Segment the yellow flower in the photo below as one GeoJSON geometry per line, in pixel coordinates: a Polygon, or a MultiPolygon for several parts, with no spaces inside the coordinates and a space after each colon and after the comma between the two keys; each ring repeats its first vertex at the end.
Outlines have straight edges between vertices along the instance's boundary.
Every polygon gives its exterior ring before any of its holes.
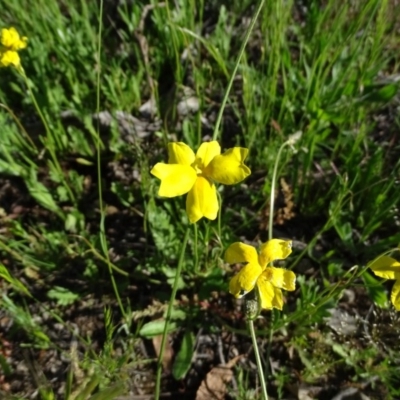
{"type": "Polygon", "coordinates": [[[400,262],[391,257],[387,256],[381,256],[373,261],[368,265],[374,273],[375,275],[385,279],[391,279],[395,280],[391,295],[391,301],[397,311],[400,311],[400,262]]]}
{"type": "Polygon", "coordinates": [[[216,189],[213,181],[227,185],[233,185],[245,179],[251,171],[244,163],[249,149],[237,147],[232,148],[221,154],[221,148],[217,141],[203,142],[195,155],[189,146],[181,142],[168,143],[168,150],[169,156],[168,163],[158,163],[152,168],[151,173],[161,180],[159,195],[165,197],[175,197],[188,193],[186,201],[186,209],[190,222],[194,223],[203,217],[213,220],[217,217],[219,207],[216,189]]]}
{"type": "Polygon", "coordinates": [[[275,308],[282,310],[283,304],[282,289],[290,291],[295,290],[295,282],[296,276],[292,271],[267,265],[275,260],[284,259],[289,256],[291,252],[292,242],[289,240],[272,239],[261,245],[259,255],[254,247],[240,242],[233,243],[226,251],[225,256],[225,261],[231,264],[236,263],[247,263],[231,280],[229,286],[229,291],[237,298],[241,297],[252,290],[257,285],[262,308],[267,309],[275,308]]]}
{"type": "Polygon", "coordinates": [[[0,52],[0,66],[3,67],[7,67],[11,65],[12,65],[18,68],[20,65],[20,58],[17,52],[15,51],[8,50],[4,52],[0,52]]]}
{"type": "Polygon", "coordinates": [[[8,29],[4,28],[1,31],[0,41],[2,45],[7,49],[5,50],[17,51],[23,49],[27,46],[27,37],[20,37],[19,34],[15,28],[12,27],[8,29]]]}
{"type": "Polygon", "coordinates": [[[17,68],[21,67],[20,58],[17,52],[18,51],[25,48],[27,45],[27,38],[23,37],[21,38],[15,28],[12,27],[8,29],[2,28],[0,36],[0,67],[7,67],[11,65],[17,68]]]}

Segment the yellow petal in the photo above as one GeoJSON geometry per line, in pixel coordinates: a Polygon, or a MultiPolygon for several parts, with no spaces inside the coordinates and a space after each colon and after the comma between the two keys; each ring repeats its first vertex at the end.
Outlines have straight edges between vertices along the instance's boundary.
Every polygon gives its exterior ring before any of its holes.
{"type": "Polygon", "coordinates": [[[272,302],[272,306],[277,309],[282,310],[283,306],[283,298],[282,291],[278,288],[274,287],[275,296],[274,297],[272,302]]]}
{"type": "Polygon", "coordinates": [[[157,163],[150,172],[162,181],[159,190],[159,195],[165,197],[173,197],[182,195],[190,191],[196,181],[197,175],[195,171],[192,167],[184,165],[174,164],[157,163]]]}
{"type": "Polygon", "coordinates": [[[19,34],[15,28],[12,27],[8,29],[2,29],[1,32],[1,36],[0,41],[3,46],[8,48],[8,50],[17,51],[22,49],[26,47],[27,43],[27,38],[25,37],[20,38],[19,34]]]}
{"type": "Polygon", "coordinates": [[[242,263],[246,262],[251,263],[258,263],[258,255],[256,249],[252,246],[239,242],[235,242],[229,246],[225,253],[224,258],[226,262],[231,264],[236,263],[242,263]]]}
{"type": "Polygon", "coordinates": [[[281,268],[270,267],[266,267],[263,273],[268,281],[272,283],[275,287],[286,290],[291,291],[295,290],[295,283],[296,277],[293,271],[288,270],[281,268]]]}
{"type": "Polygon", "coordinates": [[[237,147],[235,147],[228,150],[221,155],[217,155],[205,169],[204,174],[217,182],[227,185],[237,184],[246,178],[251,172],[249,168],[243,163],[248,153],[248,149],[237,147]]]}
{"type": "Polygon", "coordinates": [[[272,309],[273,307],[272,302],[273,304],[273,299],[275,296],[275,292],[274,288],[272,284],[266,280],[260,277],[260,278],[257,282],[257,287],[258,287],[261,304],[262,309],[272,309]]]}
{"type": "Polygon", "coordinates": [[[282,311],[283,305],[283,299],[281,290],[279,288],[275,288],[262,274],[258,280],[257,285],[259,292],[261,307],[265,309],[269,309],[276,308],[282,311]]]}
{"type": "Polygon", "coordinates": [[[197,176],[195,183],[189,192],[186,201],[186,209],[190,223],[194,223],[203,217],[213,220],[216,219],[219,207],[215,185],[202,176],[197,176]]]}
{"type": "Polygon", "coordinates": [[[266,309],[272,309],[273,307],[273,300],[275,296],[275,291],[273,286],[270,282],[260,279],[257,283],[261,305],[261,308],[266,309]]]}
{"type": "Polygon", "coordinates": [[[391,301],[397,311],[400,311],[400,280],[396,280],[396,281],[394,284],[391,295],[391,301]]]}
{"type": "Polygon", "coordinates": [[[292,250],[292,241],[288,240],[275,239],[271,239],[262,245],[260,248],[259,262],[262,267],[264,267],[269,263],[275,260],[288,258],[287,257],[291,254],[292,250]]]}
{"type": "Polygon", "coordinates": [[[195,155],[192,149],[183,142],[172,142],[168,144],[168,151],[169,155],[168,164],[172,164],[191,165],[195,160],[195,155]]]}
{"type": "Polygon", "coordinates": [[[241,269],[231,280],[229,286],[229,292],[237,298],[241,297],[253,289],[262,271],[261,267],[256,263],[249,263],[241,269]]]}
{"type": "Polygon", "coordinates": [[[3,53],[0,53],[0,66],[3,67],[7,67],[11,65],[12,65],[18,68],[20,65],[20,58],[17,52],[15,51],[8,50],[3,53]]]}
{"type": "Polygon", "coordinates": [[[377,276],[387,279],[396,279],[396,273],[400,273],[400,263],[392,257],[386,256],[382,256],[371,262],[369,265],[368,265],[377,276]]]}
{"type": "Polygon", "coordinates": [[[207,167],[212,160],[221,153],[221,149],[219,143],[216,141],[212,141],[210,142],[203,142],[200,146],[196,154],[196,158],[200,159],[201,161],[202,168],[203,168],[207,167]]]}

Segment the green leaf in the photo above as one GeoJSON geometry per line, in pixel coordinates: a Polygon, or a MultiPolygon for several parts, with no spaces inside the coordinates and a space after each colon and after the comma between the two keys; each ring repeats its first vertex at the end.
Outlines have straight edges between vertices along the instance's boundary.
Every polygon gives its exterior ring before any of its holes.
{"type": "Polygon", "coordinates": [[[0,263],[0,277],[12,285],[14,290],[18,291],[28,296],[32,296],[31,295],[28,289],[24,286],[22,282],[12,276],[4,265],[0,263]]]}
{"type": "MultiPolygon", "coordinates": [[[[172,286],[174,285],[176,272],[176,268],[172,268],[164,265],[164,266],[161,267],[163,273],[166,275],[168,284],[169,284],[172,286]]],[[[178,282],[177,284],[178,290],[181,289],[185,288],[185,283],[181,276],[178,277],[178,282]]]]}
{"type": "Polygon", "coordinates": [[[347,243],[352,242],[352,234],[353,236],[352,228],[351,224],[348,222],[343,222],[339,220],[334,220],[334,226],[336,230],[336,231],[343,242],[347,243]]]}
{"type": "Polygon", "coordinates": [[[382,308],[388,309],[388,301],[386,292],[379,280],[375,279],[372,275],[368,273],[364,273],[362,276],[366,289],[369,295],[375,304],[382,308]]]}
{"type": "Polygon", "coordinates": [[[110,387],[100,391],[100,392],[93,395],[88,399],[91,400],[111,400],[116,399],[116,398],[124,393],[126,389],[124,385],[120,383],[117,383],[110,387]]]}
{"type": "Polygon", "coordinates": [[[194,343],[195,339],[193,333],[189,331],[186,331],[183,337],[180,349],[177,355],[173,366],[172,373],[175,379],[178,380],[183,379],[189,370],[191,365],[194,353],[194,343]]]}
{"type": "Polygon", "coordinates": [[[51,299],[52,299],[56,300],[58,305],[68,305],[73,303],[79,298],[78,294],[72,292],[65,288],[57,286],[54,287],[54,288],[48,291],[47,296],[51,299]]]}
{"type": "Polygon", "coordinates": [[[180,250],[181,244],[181,238],[176,228],[172,214],[172,209],[169,213],[164,209],[172,207],[167,203],[163,205],[165,207],[157,207],[154,201],[150,200],[147,206],[148,219],[154,241],[159,252],[161,252],[165,259],[176,260],[180,250]]]}
{"type": "MultiPolygon", "coordinates": [[[[139,332],[140,335],[149,338],[163,334],[165,325],[165,320],[154,320],[156,321],[151,321],[143,325],[139,332]]],[[[168,326],[167,333],[169,333],[177,329],[177,324],[174,322],[170,322],[168,326]]]]}
{"type": "Polygon", "coordinates": [[[36,172],[32,170],[29,176],[27,176],[25,182],[28,189],[33,198],[42,206],[58,215],[62,218],[64,217],[62,211],[58,206],[50,193],[46,187],[42,183],[37,180],[36,172]]]}
{"type": "Polygon", "coordinates": [[[391,83],[380,87],[376,85],[366,86],[364,89],[364,96],[362,100],[369,102],[389,102],[397,93],[400,86],[396,83],[391,83]]]}
{"type": "MultiPolygon", "coordinates": [[[[177,308],[173,308],[171,311],[171,320],[185,320],[187,317],[187,313],[182,309],[177,308]]],[[[164,314],[164,318],[165,317],[167,313],[167,309],[164,314]]]]}
{"type": "Polygon", "coordinates": [[[122,182],[112,182],[111,185],[111,191],[117,195],[122,204],[126,207],[131,207],[131,206],[134,202],[134,196],[132,190],[130,190],[132,189],[122,182]]]}
{"type": "Polygon", "coordinates": [[[1,299],[0,305],[6,312],[10,314],[12,318],[19,328],[23,329],[35,342],[40,348],[48,348],[50,343],[50,339],[42,329],[44,329],[31,317],[33,316],[15,303],[14,303],[12,299],[8,297],[4,294],[1,299]]]}
{"type": "Polygon", "coordinates": [[[73,209],[66,215],[65,224],[65,230],[72,233],[76,233],[80,231],[84,230],[84,223],[85,225],[84,215],[80,213],[77,209],[73,209]]]}

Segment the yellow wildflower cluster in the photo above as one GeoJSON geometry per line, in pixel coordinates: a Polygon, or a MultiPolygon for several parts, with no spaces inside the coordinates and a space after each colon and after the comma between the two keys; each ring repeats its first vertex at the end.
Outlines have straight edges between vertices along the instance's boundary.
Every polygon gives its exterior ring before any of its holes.
{"type": "MultiPolygon", "coordinates": [[[[222,154],[220,146],[216,141],[202,143],[196,154],[184,142],[169,143],[168,148],[169,158],[167,163],[157,163],[150,172],[162,181],[158,194],[163,197],[176,197],[187,193],[186,204],[186,211],[190,222],[195,223],[203,217],[213,220],[217,217],[219,206],[216,188],[214,182],[229,185],[237,184],[250,175],[251,171],[244,163],[249,149],[238,147],[231,148],[222,154]]],[[[229,263],[246,263],[239,273],[231,279],[229,287],[231,293],[236,297],[240,297],[257,287],[261,307],[265,309],[277,308],[281,310],[283,306],[283,298],[281,289],[294,291],[296,275],[291,271],[274,267],[270,264],[275,260],[286,258],[291,252],[291,241],[272,239],[261,246],[259,255],[254,247],[238,242],[232,244],[225,253],[225,261],[229,263]]]]}
{"type": "Polygon", "coordinates": [[[292,271],[281,268],[277,268],[270,265],[275,260],[287,258],[292,251],[292,242],[288,240],[272,239],[261,245],[259,255],[254,247],[240,242],[233,243],[226,251],[225,256],[225,261],[231,264],[238,263],[247,263],[231,280],[229,286],[229,290],[236,298],[240,298],[252,290],[257,286],[261,308],[268,309],[276,308],[282,311],[283,303],[283,298],[281,289],[291,291],[295,290],[295,282],[296,276],[292,271]]]}
{"type": "Polygon", "coordinates": [[[21,65],[20,58],[18,52],[19,50],[24,49],[27,45],[27,37],[21,37],[15,28],[12,27],[8,29],[2,28],[0,36],[0,67],[4,67],[13,66],[19,69],[21,65]]]}

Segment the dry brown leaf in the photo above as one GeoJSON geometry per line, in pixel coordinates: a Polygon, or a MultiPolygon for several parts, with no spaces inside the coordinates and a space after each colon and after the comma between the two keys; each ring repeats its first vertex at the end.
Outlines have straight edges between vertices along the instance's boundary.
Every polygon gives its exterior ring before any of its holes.
{"type": "Polygon", "coordinates": [[[211,369],[202,382],[196,394],[196,400],[223,400],[227,391],[226,384],[232,380],[233,374],[231,369],[243,355],[239,355],[231,360],[225,365],[220,365],[211,369]]]}
{"type": "MultiPolygon", "coordinates": [[[[174,353],[173,349],[170,342],[170,337],[171,336],[167,335],[164,354],[163,355],[162,363],[164,371],[169,372],[170,372],[172,368],[172,364],[174,353]]],[[[152,342],[153,342],[153,346],[157,357],[157,359],[160,353],[162,339],[162,335],[158,335],[158,336],[153,337],[152,342]]]]}

